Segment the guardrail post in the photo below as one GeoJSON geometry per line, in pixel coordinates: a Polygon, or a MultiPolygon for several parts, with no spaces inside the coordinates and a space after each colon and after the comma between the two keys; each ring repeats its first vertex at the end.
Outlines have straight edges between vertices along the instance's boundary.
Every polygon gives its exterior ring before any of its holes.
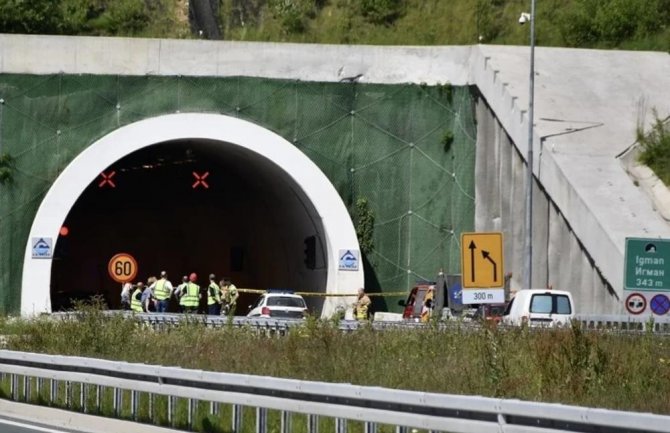
{"type": "Polygon", "coordinates": [[[337,418],[335,421],[335,427],[336,433],[347,433],[347,431],[348,423],[346,419],[341,418],[337,418]]]}
{"type": "Polygon", "coordinates": [[[138,405],[139,395],[138,391],[133,390],[131,393],[131,415],[133,420],[136,421],[138,420],[138,405]]]}
{"type": "Polygon", "coordinates": [[[377,431],[377,424],[373,422],[365,422],[364,428],[364,432],[367,433],[376,433],[377,431]]]}
{"type": "Polygon", "coordinates": [[[232,433],[241,433],[242,423],[242,406],[238,405],[232,405],[232,433]]]}
{"type": "Polygon", "coordinates": [[[210,410],[209,408],[210,415],[218,415],[219,413],[219,403],[217,402],[212,402],[214,401],[210,402],[210,410]]]}
{"type": "Polygon", "coordinates": [[[57,398],[57,381],[54,379],[50,379],[50,388],[49,393],[50,395],[49,399],[50,405],[54,404],[57,398]]]}
{"type": "Polygon", "coordinates": [[[24,402],[28,402],[30,398],[30,382],[28,378],[28,376],[23,376],[22,379],[23,392],[24,402]]]}
{"type": "Polygon", "coordinates": [[[88,413],[88,385],[85,383],[81,383],[80,396],[80,406],[82,409],[84,413],[88,413]]]}
{"type": "Polygon", "coordinates": [[[396,426],[395,432],[398,433],[408,433],[409,429],[405,426],[396,426]]]}
{"type": "Polygon", "coordinates": [[[175,404],[175,397],[173,396],[168,396],[168,406],[167,410],[168,422],[170,426],[174,426],[175,404]]]}
{"type": "Polygon", "coordinates": [[[291,412],[286,411],[282,411],[281,413],[281,417],[280,432],[283,433],[290,433],[292,432],[291,425],[291,412]]]}
{"type": "Polygon", "coordinates": [[[70,381],[66,381],[65,384],[66,403],[66,407],[69,409],[72,405],[72,382],[70,381]]]}
{"type": "Polygon", "coordinates": [[[196,400],[192,399],[188,399],[187,421],[189,430],[193,430],[194,418],[196,400]]]}
{"type": "Polygon", "coordinates": [[[12,373],[10,376],[10,395],[12,399],[12,400],[16,400],[16,390],[17,386],[16,379],[16,375],[12,373]]]}
{"type": "Polygon", "coordinates": [[[267,433],[267,408],[257,407],[256,410],[256,426],[255,433],[267,433]]]}
{"type": "Polygon", "coordinates": [[[308,433],[318,433],[319,422],[318,421],[318,417],[317,415],[309,414],[308,417],[308,433]]]}
{"type": "Polygon", "coordinates": [[[95,398],[96,409],[96,413],[99,414],[101,413],[101,400],[102,386],[100,385],[96,385],[95,398]]]}
{"type": "Polygon", "coordinates": [[[118,417],[120,412],[121,412],[121,403],[122,405],[121,397],[121,393],[119,389],[115,387],[114,389],[113,387],[113,412],[115,417],[118,417]]]}
{"type": "Polygon", "coordinates": [[[38,377],[36,381],[36,390],[38,402],[41,398],[41,394],[43,386],[43,379],[42,377],[38,377]]]}
{"type": "Polygon", "coordinates": [[[150,422],[153,423],[154,421],[154,395],[155,394],[151,393],[149,395],[149,404],[148,402],[149,408],[148,406],[149,418],[150,422]]]}

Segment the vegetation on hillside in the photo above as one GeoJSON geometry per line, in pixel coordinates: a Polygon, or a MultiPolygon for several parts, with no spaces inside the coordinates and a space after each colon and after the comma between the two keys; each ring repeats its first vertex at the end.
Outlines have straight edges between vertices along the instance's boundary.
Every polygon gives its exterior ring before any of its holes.
{"type": "Polygon", "coordinates": [[[655,119],[649,131],[644,131],[643,127],[638,127],[637,134],[637,140],[641,147],[641,151],[639,155],[639,160],[653,170],[656,175],[661,179],[666,186],[670,186],[670,118],[664,119],[660,119],[655,112],[655,119]]]}
{"type": "MultiPolygon", "coordinates": [[[[530,0],[209,0],[59,0],[7,0],[0,3],[0,32],[62,34],[170,37],[205,37],[198,28],[198,14],[202,22],[202,10],[215,15],[213,22],[218,22],[217,37],[232,40],[282,41],[326,43],[432,45],[472,44],[476,43],[521,45],[528,42],[528,29],[517,24],[519,14],[529,8],[530,0]]],[[[670,0],[537,0],[537,40],[539,45],[657,50],[670,50],[670,0]]]]}

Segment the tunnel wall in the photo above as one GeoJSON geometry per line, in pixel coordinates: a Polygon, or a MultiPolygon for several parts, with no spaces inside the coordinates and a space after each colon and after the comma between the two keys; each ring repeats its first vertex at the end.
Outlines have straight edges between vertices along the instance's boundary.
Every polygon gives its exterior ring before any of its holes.
{"type": "MultiPolygon", "coordinates": [[[[476,187],[476,204],[475,227],[477,231],[502,231],[505,237],[504,252],[506,272],[511,272],[511,289],[515,291],[522,288],[524,264],[524,238],[525,204],[527,166],[514,144],[484,99],[478,99],[477,104],[477,152],[475,176],[478,180],[476,187]]],[[[620,308],[619,301],[611,287],[604,278],[554,202],[534,177],[533,188],[533,259],[532,287],[537,288],[551,287],[572,292],[578,314],[608,314],[620,308]]]]}
{"type": "Polygon", "coordinates": [[[0,185],[0,312],[16,313],[19,309],[22,265],[28,234],[38,206],[53,182],[74,157],[96,140],[121,126],[166,113],[183,112],[220,113],[245,119],[277,133],[292,143],[314,161],[335,186],[356,223],[356,203],[363,198],[375,217],[371,247],[365,252],[366,286],[370,291],[404,291],[418,279],[433,279],[440,267],[449,273],[458,273],[460,268],[460,232],[474,229],[474,167],[476,132],[473,101],[469,87],[412,85],[381,85],[354,83],[323,83],[236,77],[217,78],[199,77],[72,75],[23,75],[1,74],[0,79],[0,152],[11,156],[11,180],[0,185]]]}

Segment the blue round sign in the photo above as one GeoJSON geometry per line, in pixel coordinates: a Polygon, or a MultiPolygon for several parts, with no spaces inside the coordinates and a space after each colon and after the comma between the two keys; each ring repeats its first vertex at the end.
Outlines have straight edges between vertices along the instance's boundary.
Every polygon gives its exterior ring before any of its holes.
{"type": "Polygon", "coordinates": [[[670,298],[663,294],[658,294],[653,297],[650,302],[650,308],[654,314],[659,315],[663,315],[667,314],[670,310],[670,298]]]}

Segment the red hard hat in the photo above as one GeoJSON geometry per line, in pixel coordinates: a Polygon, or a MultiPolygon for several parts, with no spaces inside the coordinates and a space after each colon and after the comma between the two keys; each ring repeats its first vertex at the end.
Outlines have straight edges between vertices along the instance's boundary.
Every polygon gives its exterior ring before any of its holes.
{"type": "Polygon", "coordinates": [[[191,273],[189,277],[189,279],[191,282],[195,282],[197,279],[197,274],[195,273],[191,273]]]}

